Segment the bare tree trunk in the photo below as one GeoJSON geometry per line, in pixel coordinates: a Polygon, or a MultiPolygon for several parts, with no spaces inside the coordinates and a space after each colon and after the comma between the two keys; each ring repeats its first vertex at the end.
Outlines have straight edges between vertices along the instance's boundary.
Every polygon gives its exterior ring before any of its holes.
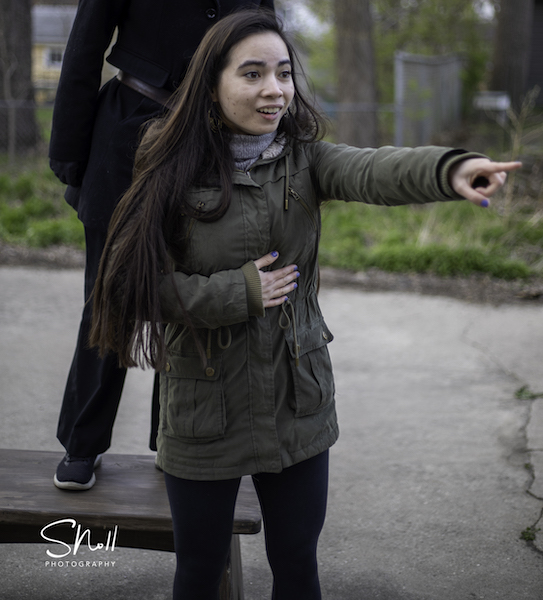
{"type": "Polygon", "coordinates": [[[31,0],[0,0],[0,149],[8,150],[11,157],[17,149],[28,149],[34,147],[38,140],[38,133],[33,102],[34,98],[31,77],[31,0]]]}
{"type": "Polygon", "coordinates": [[[528,90],[526,90],[530,56],[531,38],[534,4],[534,0],[501,0],[496,35],[494,53],[494,63],[491,84],[491,90],[508,92],[514,107],[518,110],[522,103],[522,99],[528,90]]]}
{"type": "Polygon", "coordinates": [[[372,23],[369,0],[334,0],[337,46],[338,82],[338,109],[337,141],[360,147],[377,146],[377,96],[375,76],[375,65],[372,32],[372,23]]]}

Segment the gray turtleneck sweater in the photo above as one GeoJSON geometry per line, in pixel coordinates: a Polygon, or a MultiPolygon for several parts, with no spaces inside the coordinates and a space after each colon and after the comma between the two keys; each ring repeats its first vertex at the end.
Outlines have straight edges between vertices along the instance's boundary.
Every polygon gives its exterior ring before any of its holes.
{"type": "Polygon", "coordinates": [[[277,132],[275,131],[270,133],[261,135],[232,134],[230,144],[236,168],[245,172],[255,163],[262,154],[270,145],[275,139],[277,132]]]}

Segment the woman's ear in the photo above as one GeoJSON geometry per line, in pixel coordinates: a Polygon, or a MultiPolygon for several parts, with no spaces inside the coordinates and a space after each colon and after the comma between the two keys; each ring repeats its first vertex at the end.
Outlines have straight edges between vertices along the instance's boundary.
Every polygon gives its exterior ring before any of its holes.
{"type": "Polygon", "coordinates": [[[218,98],[216,90],[216,88],[214,88],[211,92],[211,98],[214,103],[218,102],[218,98]]]}

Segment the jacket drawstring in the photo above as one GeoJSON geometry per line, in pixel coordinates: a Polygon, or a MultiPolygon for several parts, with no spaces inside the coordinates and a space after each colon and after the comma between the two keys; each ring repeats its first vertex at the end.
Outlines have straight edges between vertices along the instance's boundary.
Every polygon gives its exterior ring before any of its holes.
{"type": "Polygon", "coordinates": [[[299,355],[300,347],[298,343],[297,336],[296,320],[295,315],[295,311],[294,306],[290,300],[288,300],[281,305],[282,313],[279,319],[279,327],[284,330],[286,330],[292,325],[294,346],[295,362],[296,367],[300,366],[299,365],[299,355]],[[288,315],[286,309],[288,306],[291,311],[292,318],[288,315]],[[283,316],[286,320],[284,322],[283,316]]]}
{"type": "Polygon", "coordinates": [[[217,345],[221,350],[225,350],[229,348],[231,344],[232,340],[232,335],[230,327],[226,326],[227,327],[220,327],[217,332],[217,345]],[[222,337],[222,333],[225,329],[227,333],[226,342],[223,342],[222,337]]]}
{"type": "MultiPolygon", "coordinates": [[[[217,343],[218,347],[222,350],[228,349],[231,345],[232,339],[232,335],[230,327],[219,327],[217,331],[217,343]],[[226,330],[226,341],[223,341],[223,330],[226,330]]],[[[207,338],[206,357],[208,360],[211,359],[212,353],[212,329],[207,329],[207,338]]]]}
{"type": "Polygon", "coordinates": [[[207,329],[207,342],[206,353],[207,365],[205,369],[205,374],[209,377],[213,377],[215,373],[214,369],[211,365],[210,361],[212,353],[211,351],[212,331],[211,329],[207,329]]]}
{"type": "MultiPolygon", "coordinates": [[[[225,350],[229,348],[231,344],[232,340],[232,336],[231,332],[230,327],[220,327],[217,332],[217,345],[221,350],[225,350]],[[226,341],[223,341],[222,336],[222,329],[226,329],[227,334],[226,341]]],[[[206,353],[207,365],[205,369],[205,372],[208,377],[212,377],[215,373],[215,369],[211,365],[210,361],[212,356],[212,329],[207,329],[207,340],[206,353]]]]}
{"type": "Polygon", "coordinates": [[[206,357],[208,360],[211,359],[212,354],[211,350],[212,340],[212,330],[208,328],[207,335],[207,340],[206,357]]]}
{"type": "Polygon", "coordinates": [[[285,155],[285,177],[284,200],[284,207],[285,211],[288,211],[289,205],[289,190],[290,186],[289,181],[289,164],[288,155],[289,154],[285,155]]]}

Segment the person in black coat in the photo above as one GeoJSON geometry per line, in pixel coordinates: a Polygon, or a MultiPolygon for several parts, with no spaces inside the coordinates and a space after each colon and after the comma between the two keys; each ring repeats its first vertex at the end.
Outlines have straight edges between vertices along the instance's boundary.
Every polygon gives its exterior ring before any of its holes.
{"type": "MultiPolygon", "coordinates": [[[[206,30],[223,16],[236,9],[260,7],[274,10],[274,0],[80,0],[66,49],[55,103],[49,155],[52,170],[67,187],[65,198],[76,211],[85,228],[86,249],[85,302],[77,343],[63,398],[57,434],[66,451],[54,477],[55,486],[64,489],[87,490],[95,484],[94,468],[99,465],[100,455],[110,447],[113,426],[126,374],[114,354],[100,360],[96,351],[88,348],[88,336],[91,319],[91,303],[87,303],[93,289],[110,219],[118,201],[131,183],[134,156],[145,122],[167,110],[168,98],[181,81],[191,58],[206,30]],[[99,89],[104,56],[116,28],[119,33],[107,61],[120,70],[118,75],[99,89]]],[[[158,384],[155,379],[151,448],[155,449],[155,436],[158,408],[158,384]]]]}

